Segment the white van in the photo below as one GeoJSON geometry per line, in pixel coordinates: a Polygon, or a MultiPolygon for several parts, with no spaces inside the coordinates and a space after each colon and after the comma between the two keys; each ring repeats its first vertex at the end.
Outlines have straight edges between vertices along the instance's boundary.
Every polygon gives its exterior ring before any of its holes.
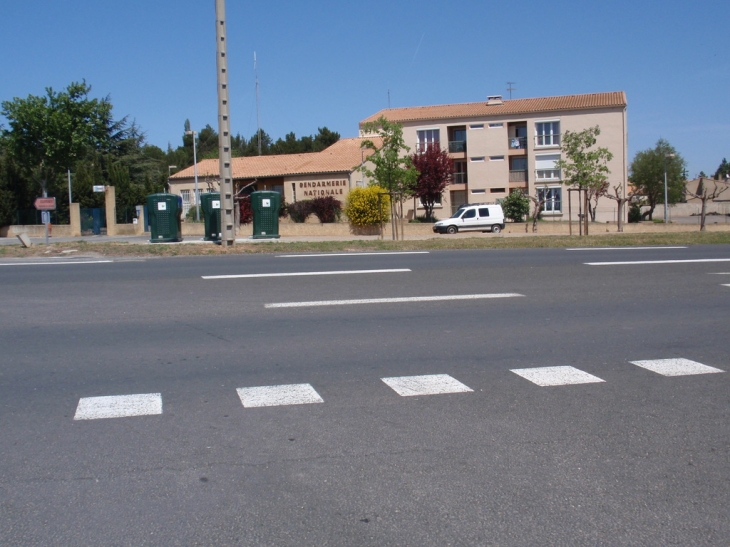
{"type": "Polygon", "coordinates": [[[490,231],[493,233],[499,233],[505,226],[504,214],[501,205],[493,203],[485,203],[483,204],[464,204],[448,219],[439,221],[434,224],[433,229],[434,233],[443,233],[454,234],[460,231],[490,231]]]}

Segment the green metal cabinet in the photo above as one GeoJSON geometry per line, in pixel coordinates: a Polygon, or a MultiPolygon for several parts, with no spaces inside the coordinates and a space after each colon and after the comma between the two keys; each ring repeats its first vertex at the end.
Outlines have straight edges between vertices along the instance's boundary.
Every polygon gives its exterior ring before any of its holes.
{"type": "Polygon", "coordinates": [[[165,193],[163,194],[152,194],[147,197],[147,205],[151,237],[150,242],[154,243],[159,242],[177,242],[182,241],[182,198],[174,194],[165,193]]]}
{"type": "Polygon", "coordinates": [[[221,208],[220,193],[209,192],[201,195],[200,199],[204,220],[205,230],[204,241],[221,241],[221,208]]]}
{"type": "Polygon", "coordinates": [[[256,191],[251,194],[251,204],[253,216],[253,239],[279,238],[279,211],[281,200],[281,195],[275,191],[256,191]]]}

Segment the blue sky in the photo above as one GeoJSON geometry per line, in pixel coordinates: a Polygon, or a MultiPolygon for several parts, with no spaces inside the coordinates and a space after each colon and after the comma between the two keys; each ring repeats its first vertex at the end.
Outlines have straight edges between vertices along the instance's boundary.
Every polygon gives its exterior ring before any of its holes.
{"type": "MultiPolygon", "coordinates": [[[[646,0],[593,2],[567,0],[504,2],[465,0],[458,2],[375,0],[367,2],[269,0],[265,2],[227,1],[228,48],[232,131],[248,138],[256,132],[256,100],[253,58],[256,51],[260,89],[260,114],[262,127],[275,139],[293,130],[298,136],[314,134],[323,125],[345,137],[356,136],[359,121],[389,105],[395,107],[480,101],[493,94],[508,96],[506,81],[514,82],[513,98],[519,98],[623,90],[628,94],[629,160],[639,150],[653,147],[659,137],[667,139],[687,159],[689,175],[714,171],[724,156],[730,159],[730,1],[722,0],[687,2],[646,0]]],[[[143,129],[149,142],[163,148],[180,145],[185,118],[198,130],[208,124],[217,127],[215,64],[215,0],[27,0],[12,2],[5,0],[0,8],[3,29],[0,35],[0,100],[43,94],[46,87],[62,89],[72,81],[87,80],[94,96],[111,96],[116,117],[128,116],[143,129]]]]}

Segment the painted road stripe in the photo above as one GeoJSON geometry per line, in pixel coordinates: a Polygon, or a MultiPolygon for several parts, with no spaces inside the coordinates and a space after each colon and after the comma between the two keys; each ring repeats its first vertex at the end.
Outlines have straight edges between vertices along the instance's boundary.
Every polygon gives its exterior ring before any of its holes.
{"type": "Polygon", "coordinates": [[[631,361],[631,363],[664,376],[678,376],[717,373],[725,372],[723,370],[701,364],[697,362],[682,358],[674,358],[672,359],[646,360],[638,361],[631,361]]]}
{"type": "Polygon", "coordinates": [[[293,384],[289,385],[262,386],[256,387],[238,388],[237,392],[244,407],[258,407],[292,405],[318,403],[323,403],[323,400],[310,384],[293,384]]]}
{"type": "Polygon", "coordinates": [[[676,249],[686,249],[686,246],[677,246],[655,247],[601,247],[579,248],[567,248],[566,251],[583,251],[606,250],[653,250],[676,249]]]}
{"type": "Polygon", "coordinates": [[[413,251],[409,252],[372,252],[350,253],[332,253],[310,254],[280,255],[276,258],[287,258],[330,257],[353,256],[366,256],[389,255],[400,255],[423,254],[429,254],[429,251],[413,251]]]}
{"type": "Polygon", "coordinates": [[[74,420],[87,420],[107,418],[112,418],[162,414],[162,401],[160,392],[150,394],[144,394],[113,396],[89,397],[80,399],[75,413],[74,420]]]}
{"type": "Polygon", "coordinates": [[[231,275],[207,276],[202,276],[202,279],[208,280],[223,279],[246,278],[258,278],[281,277],[306,276],[338,275],[359,274],[382,273],[393,273],[410,272],[410,269],[378,269],[374,270],[358,270],[336,271],[304,272],[280,273],[251,274],[231,275]]]}
{"type": "Polygon", "coordinates": [[[39,262],[17,263],[6,263],[0,264],[0,266],[23,266],[46,265],[55,265],[78,264],[88,264],[111,263],[114,261],[110,260],[96,260],[94,261],[67,261],[39,262]]]}
{"type": "Polygon", "coordinates": [[[468,392],[474,391],[472,389],[450,376],[445,374],[435,374],[433,375],[409,376],[381,378],[381,380],[385,383],[399,395],[404,397],[414,396],[468,392]]]}
{"type": "Polygon", "coordinates": [[[701,259],[679,260],[668,260],[646,261],[635,261],[613,262],[599,262],[586,263],[584,264],[594,266],[617,265],[631,265],[654,264],[665,264],[688,263],[700,263],[723,262],[730,262],[730,258],[723,258],[719,259],[701,259]]]}
{"type": "Polygon", "coordinates": [[[494,294],[454,295],[444,296],[414,297],[390,298],[347,300],[339,300],[300,302],[277,303],[265,304],[265,308],[283,308],[350,305],[367,304],[396,303],[439,301],[485,299],[500,298],[523,297],[524,295],[516,293],[496,293],[494,294]]]}
{"type": "Polygon", "coordinates": [[[604,380],[585,372],[571,366],[556,366],[552,367],[544,367],[520,369],[511,369],[512,372],[542,387],[557,386],[579,384],[604,382],[604,380]]]}

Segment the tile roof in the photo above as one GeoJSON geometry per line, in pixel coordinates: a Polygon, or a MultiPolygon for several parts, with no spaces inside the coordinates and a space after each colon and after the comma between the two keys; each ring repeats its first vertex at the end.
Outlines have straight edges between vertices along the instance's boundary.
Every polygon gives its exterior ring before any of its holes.
{"type": "Polygon", "coordinates": [[[625,92],[615,92],[523,99],[502,100],[502,104],[487,105],[487,99],[481,102],[413,107],[384,109],[362,121],[359,125],[376,120],[382,115],[391,122],[402,122],[460,118],[485,118],[496,116],[577,110],[600,108],[623,107],[627,105],[625,92]]]}
{"type": "MultiPolygon", "coordinates": [[[[232,174],[234,179],[247,179],[325,173],[331,173],[350,172],[362,162],[361,147],[364,138],[341,139],[323,151],[311,153],[279,155],[269,155],[232,158],[232,174]]],[[[198,162],[198,177],[219,177],[219,159],[206,159],[198,162]]],[[[194,177],[194,167],[191,166],[172,175],[170,180],[187,179],[194,177]]],[[[369,156],[371,152],[365,151],[365,157],[369,156]]]]}

